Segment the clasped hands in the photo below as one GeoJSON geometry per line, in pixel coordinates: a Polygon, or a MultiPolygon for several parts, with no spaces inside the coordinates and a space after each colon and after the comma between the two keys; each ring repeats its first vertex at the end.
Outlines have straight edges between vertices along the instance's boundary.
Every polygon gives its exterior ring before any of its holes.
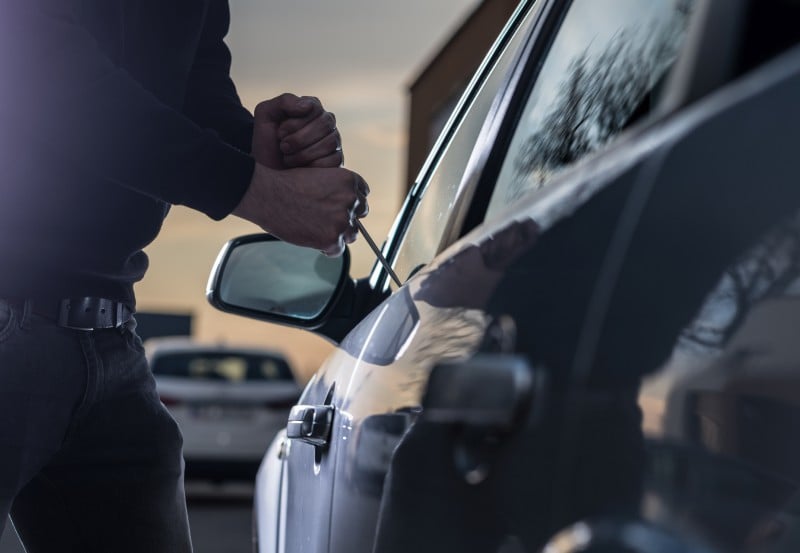
{"type": "Polygon", "coordinates": [[[233,213],[258,225],[263,229],[287,242],[317,249],[331,256],[341,255],[346,244],[353,242],[357,234],[353,219],[365,217],[368,212],[367,196],[370,188],[361,176],[342,167],[343,153],[334,115],[324,109],[317,98],[284,94],[273,99],[262,102],[255,109],[252,154],[256,161],[254,173],[247,191],[233,213]]]}

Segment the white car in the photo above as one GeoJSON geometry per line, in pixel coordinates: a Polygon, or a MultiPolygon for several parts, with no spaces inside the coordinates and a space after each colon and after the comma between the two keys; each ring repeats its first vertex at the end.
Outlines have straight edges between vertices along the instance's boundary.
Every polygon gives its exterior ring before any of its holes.
{"type": "Polygon", "coordinates": [[[187,478],[221,480],[253,478],[263,454],[278,431],[285,426],[290,407],[298,400],[300,390],[287,361],[281,353],[263,349],[199,344],[187,339],[151,339],[145,345],[160,397],[179,425],[183,434],[187,478]]]}

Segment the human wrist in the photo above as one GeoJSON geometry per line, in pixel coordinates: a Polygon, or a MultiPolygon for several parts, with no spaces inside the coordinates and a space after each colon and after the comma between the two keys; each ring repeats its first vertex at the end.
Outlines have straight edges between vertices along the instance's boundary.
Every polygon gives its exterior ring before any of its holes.
{"type": "Polygon", "coordinates": [[[273,187],[277,176],[277,171],[255,162],[252,176],[249,184],[237,206],[233,209],[232,214],[256,224],[267,230],[263,223],[266,219],[265,215],[272,202],[267,198],[269,190],[273,187]]]}

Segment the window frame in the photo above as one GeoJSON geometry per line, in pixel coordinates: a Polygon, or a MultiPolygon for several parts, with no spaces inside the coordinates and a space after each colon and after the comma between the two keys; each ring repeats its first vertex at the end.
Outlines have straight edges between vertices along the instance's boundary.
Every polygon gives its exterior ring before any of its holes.
{"type": "MultiPolygon", "coordinates": [[[[455,196],[455,205],[450,214],[443,230],[441,239],[435,253],[437,254],[463,234],[461,226],[471,206],[471,202],[477,182],[476,175],[480,175],[481,162],[487,158],[487,152],[495,147],[487,133],[491,122],[504,119],[507,106],[502,99],[509,97],[509,89],[516,88],[521,66],[525,65],[530,46],[544,32],[549,32],[551,16],[554,6],[570,4],[572,0],[523,0],[476,72],[449,119],[421,170],[403,204],[382,248],[382,252],[393,268],[408,228],[440,163],[460,126],[468,118],[475,99],[493,71],[513,35],[528,16],[535,18],[520,49],[510,64],[511,69],[501,83],[492,105],[481,126],[481,130],[470,154],[455,196]]],[[[370,286],[374,289],[387,290],[392,284],[381,264],[376,262],[369,278],[370,286]]]]}

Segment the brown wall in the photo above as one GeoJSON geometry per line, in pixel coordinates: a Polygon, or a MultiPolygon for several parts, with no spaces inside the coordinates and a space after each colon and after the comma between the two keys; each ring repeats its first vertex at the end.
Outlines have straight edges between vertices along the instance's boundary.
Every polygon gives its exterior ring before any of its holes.
{"type": "Polygon", "coordinates": [[[473,12],[424,69],[410,86],[409,131],[406,184],[406,192],[413,183],[450,112],[493,42],[518,4],[520,0],[485,0],[473,12]]]}

